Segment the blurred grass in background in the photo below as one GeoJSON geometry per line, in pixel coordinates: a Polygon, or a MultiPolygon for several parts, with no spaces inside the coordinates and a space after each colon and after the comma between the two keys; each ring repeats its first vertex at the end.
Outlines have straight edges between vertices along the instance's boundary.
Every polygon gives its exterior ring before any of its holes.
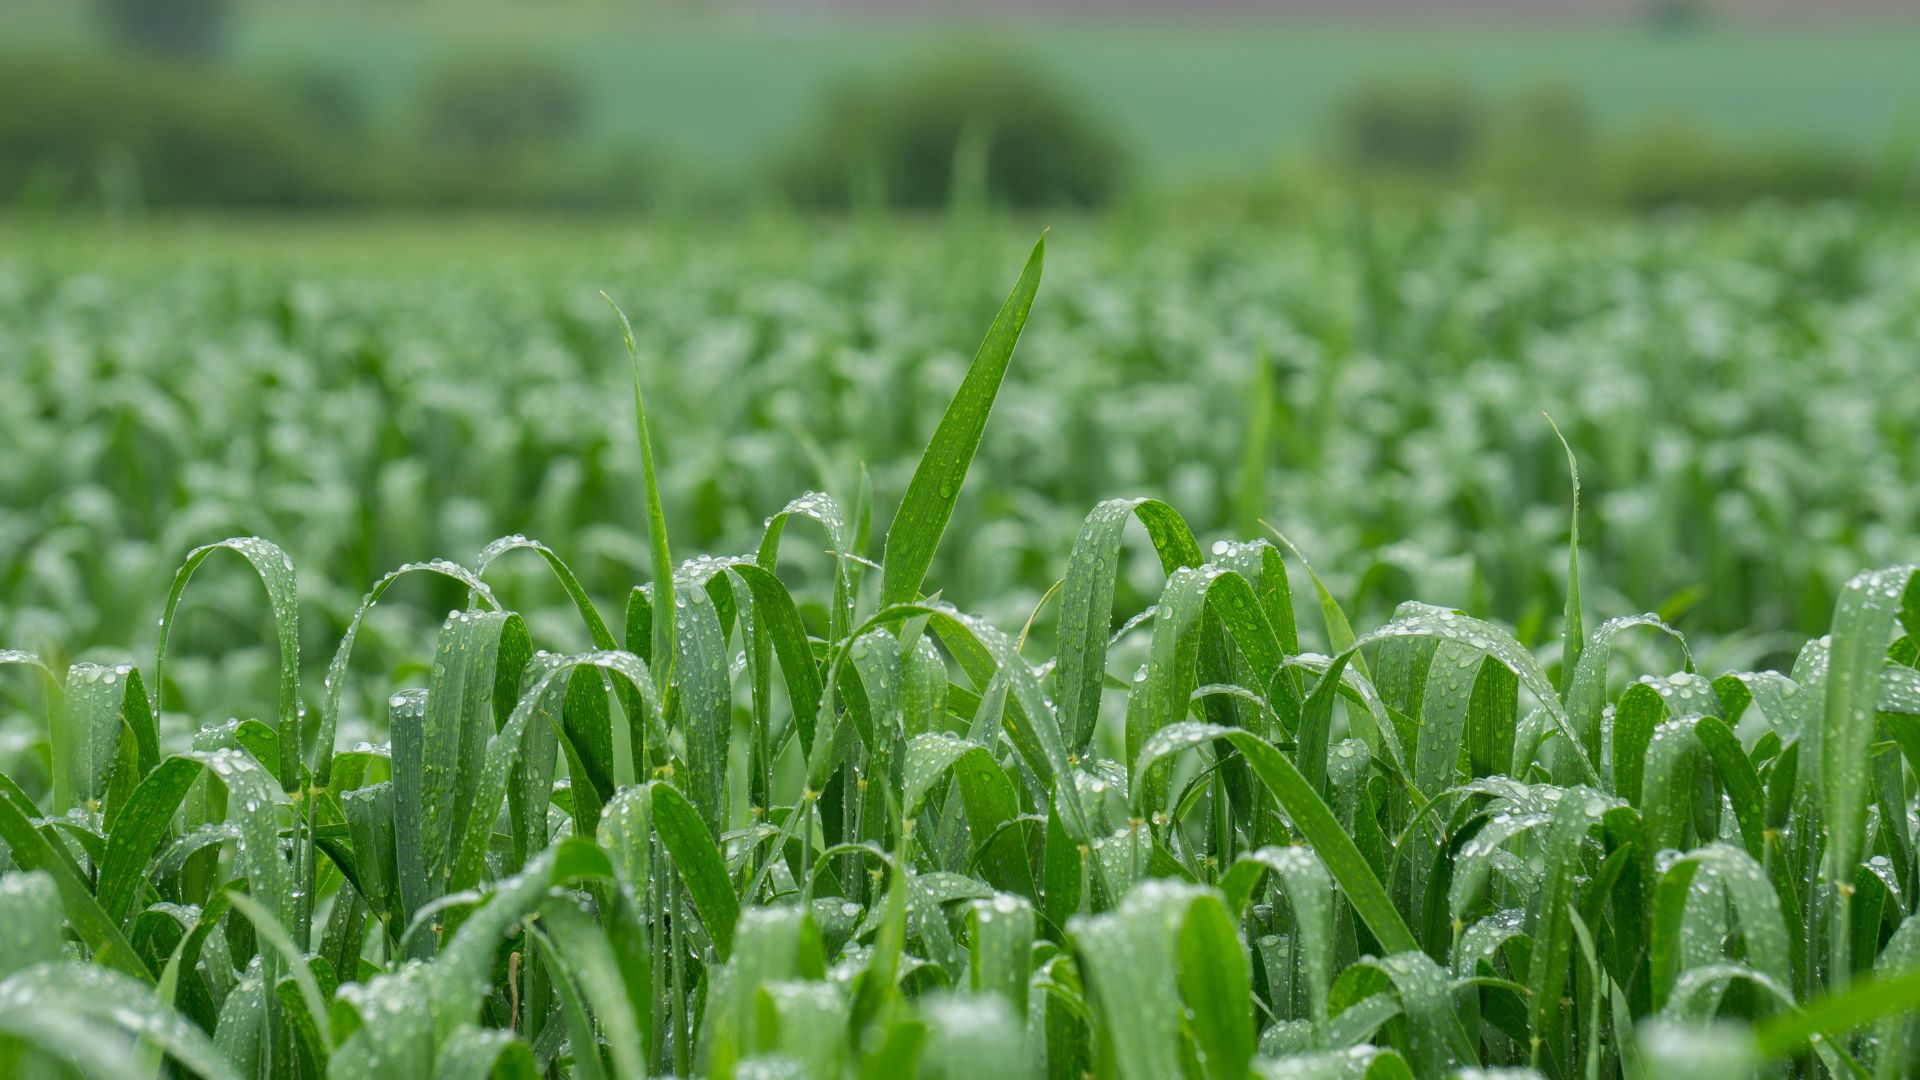
{"type": "MultiPolygon", "coordinates": [[[[1026,621],[1095,500],[1154,494],[1183,507],[1203,539],[1259,534],[1262,517],[1303,547],[1357,619],[1379,619],[1404,596],[1495,613],[1534,645],[1556,633],[1569,494],[1564,460],[1541,411],[1550,411],[1582,458],[1589,608],[1610,615],[1657,607],[1717,663],[1755,664],[1821,627],[1850,568],[1900,558],[1920,524],[1912,344],[1920,335],[1920,238],[1910,224],[1840,208],[1590,224],[1521,221],[1481,203],[1412,210],[1331,203],[1306,223],[1271,226],[1067,218],[1056,229],[1048,286],[986,443],[936,570],[949,598],[1012,628],[1026,621]]],[[[771,214],[736,225],[388,221],[353,226],[202,221],[117,229],[16,225],[0,235],[0,425],[12,442],[0,489],[0,640],[62,656],[143,652],[169,571],[191,545],[234,533],[282,536],[298,559],[314,648],[338,636],[368,582],[409,559],[470,556],[495,535],[521,530],[563,549],[596,596],[617,599],[646,566],[637,467],[621,397],[628,370],[597,289],[619,296],[638,334],[674,540],[694,551],[749,552],[766,516],[809,487],[852,501],[865,465],[884,521],[936,419],[920,406],[959,382],[973,327],[995,311],[1000,272],[1032,229],[1000,219],[822,221],[771,214]]],[[[233,701],[232,679],[271,687],[270,649],[178,672],[216,682],[191,700],[233,701]]],[[[550,584],[522,596],[511,575],[496,583],[521,611],[556,609],[551,638],[578,636],[550,584]]],[[[249,622],[200,621],[205,646],[259,642],[249,622]]],[[[365,655],[414,656],[414,638],[373,634],[365,655]]]]}

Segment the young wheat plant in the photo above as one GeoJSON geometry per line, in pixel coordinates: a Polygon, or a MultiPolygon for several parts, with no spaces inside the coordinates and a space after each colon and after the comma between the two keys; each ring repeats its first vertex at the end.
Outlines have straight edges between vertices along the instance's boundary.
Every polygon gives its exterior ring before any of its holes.
{"type": "Polygon", "coordinates": [[[1841,590],[1829,635],[1807,644],[1789,672],[1699,673],[1680,634],[1650,615],[1585,624],[1579,598],[1577,508],[1562,640],[1547,664],[1490,621],[1412,601],[1363,634],[1313,577],[1328,653],[1305,652],[1282,548],[1262,538],[1203,547],[1175,508],[1150,499],[1104,501],[1089,514],[1043,611],[1057,655],[1036,664],[1026,639],[946,604],[926,579],[1041,280],[1037,245],[912,474],[876,564],[863,551],[871,500],[803,495],[769,518],[756,552],[673,563],[632,352],[651,576],[611,624],[558,553],[521,535],[490,544],[475,561],[407,564],[373,583],[327,666],[318,700],[303,700],[296,576],[285,551],[253,537],[191,551],[168,592],[153,666],[51,665],[23,652],[0,655],[45,687],[45,774],[0,783],[0,1071],[23,1075],[394,1078],[497,1076],[1244,1078],[1491,1075],[1562,1077],[1920,1076],[1920,818],[1920,587],[1911,566],[1862,573],[1841,590]],[[274,715],[204,724],[166,708],[168,641],[188,585],[241,564],[262,584],[280,652],[274,715]],[[442,624],[423,686],[388,686],[385,742],[341,746],[356,632],[388,589],[420,577],[451,578],[470,598],[442,624]],[[592,649],[558,656],[494,596],[486,575],[501,560],[540,559],[575,605],[592,649]],[[1116,628],[1115,592],[1133,522],[1151,543],[1165,582],[1157,602],[1116,628]],[[790,531],[829,551],[825,596],[796,596],[780,570],[790,531]],[[1657,640],[1677,670],[1628,679],[1611,661],[1624,634],[1657,640]]]}

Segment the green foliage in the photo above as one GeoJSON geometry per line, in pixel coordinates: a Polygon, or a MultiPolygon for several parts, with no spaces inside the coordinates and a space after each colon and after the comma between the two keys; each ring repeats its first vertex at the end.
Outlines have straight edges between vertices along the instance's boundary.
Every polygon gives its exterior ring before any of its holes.
{"type": "Polygon", "coordinates": [[[1869,163],[1815,141],[1774,140],[1748,144],[1730,143],[1696,121],[1670,119],[1643,125],[1618,137],[1600,151],[1597,164],[1601,192],[1629,207],[1647,209],[1678,204],[1713,206],[1738,204],[1762,197],[1792,200],[1849,199],[1867,193],[1869,163]]]}
{"type": "Polygon", "coordinates": [[[588,117],[584,92],[560,69],[519,59],[473,60],[441,69],[429,76],[421,92],[423,135],[439,150],[461,156],[514,153],[550,147],[576,137],[588,117]]]}
{"type": "Polygon", "coordinates": [[[1488,93],[1451,74],[1429,74],[1373,79],[1350,89],[1331,119],[1331,163],[1345,175],[1368,177],[1418,198],[1437,184],[1489,188],[1526,205],[1615,206],[1642,213],[1677,206],[1724,207],[1766,199],[1793,201],[1852,200],[1872,193],[1902,201],[1912,194],[1910,179],[1896,169],[1878,179],[1884,190],[1873,190],[1877,159],[1811,136],[1736,137],[1683,113],[1602,125],[1585,95],[1563,82],[1534,83],[1516,92],[1488,93]]]}
{"type": "Polygon", "coordinates": [[[280,99],[248,83],[210,72],[133,58],[87,59],[0,57],[0,97],[34,105],[0,110],[0,203],[106,205],[121,210],[147,205],[224,206],[300,206],[340,199],[345,175],[327,164],[327,143],[293,125],[280,99]]]}
{"type": "Polygon", "coordinates": [[[233,0],[95,0],[99,15],[109,34],[117,41],[136,50],[169,57],[203,60],[212,56],[222,47],[233,0]]]}
{"type": "MultiPolygon", "coordinates": [[[[1531,647],[1561,636],[1569,479],[1545,409],[1581,453],[1583,602],[1591,613],[1656,612],[1718,658],[1783,664],[1795,638],[1820,633],[1852,568],[1895,562],[1920,516],[1920,457],[1909,418],[1920,409],[1907,342],[1920,337],[1920,277],[1911,227],[1837,209],[1592,225],[1513,220],[1482,204],[1427,214],[1342,207],[1280,227],[1074,225],[1072,257],[1053,273],[995,402],[975,470],[1005,481],[956,485],[951,520],[920,591],[934,590],[1016,634],[1057,580],[1066,582],[1033,626],[1032,647],[1061,649],[1071,732],[1091,732],[1097,665],[1082,663],[1104,611],[1138,611],[1158,595],[1140,570],[1115,576],[1108,608],[1097,577],[1065,564],[1089,507],[1114,494],[1154,497],[1185,516],[1203,554],[1215,539],[1259,534],[1262,519],[1299,544],[1357,629],[1382,621],[1408,595],[1498,618],[1531,647]],[[1249,445],[1242,424],[1264,379],[1270,418],[1266,446],[1249,445]],[[1049,612],[1089,616],[1067,645],[1049,612]]],[[[848,590],[883,578],[847,556],[874,558],[941,416],[898,406],[949,392],[1004,297],[1003,261],[1024,256],[1031,237],[772,220],[757,225],[604,227],[258,226],[254,232],[13,226],[0,246],[0,418],[10,465],[0,471],[0,639],[65,661],[137,662],[181,554],[213,535],[282,536],[299,562],[304,656],[332,656],[370,582],[438,552],[469,562],[496,533],[519,532],[554,543],[625,645],[629,596],[652,562],[639,510],[645,481],[626,413],[634,369],[596,292],[606,288],[631,314],[654,442],[666,461],[657,482],[677,554],[759,552],[766,519],[809,488],[845,495],[836,534],[798,508],[780,546],[780,576],[841,590],[795,615],[812,634],[845,633],[848,590]],[[874,485],[863,527],[854,497],[864,461],[874,485]]],[[[250,611],[257,583],[218,577],[189,591],[164,689],[172,708],[278,721],[280,654],[250,611]]],[[[412,664],[468,586],[432,572],[401,577],[358,635],[353,671],[379,675],[412,664]]],[[[538,556],[503,555],[486,578],[551,649],[597,648],[538,556]]],[[[386,695],[348,673],[342,714],[384,720],[386,695]]],[[[1318,601],[1295,561],[1302,635],[1320,649],[1318,601]]],[[[1623,663],[1657,648],[1650,635],[1627,635],[1623,663]]]]}
{"type": "Polygon", "coordinates": [[[442,70],[421,87],[418,108],[398,132],[374,124],[353,85],[323,69],[306,69],[266,82],[127,55],[0,56],[0,95],[33,105],[0,112],[0,204],[27,209],[104,209],[121,216],[165,208],[304,208],[354,206],[481,206],[626,207],[644,205],[657,190],[657,162],[634,147],[587,140],[585,99],[563,71],[527,64],[471,63],[442,70]]]}
{"type": "Polygon", "coordinates": [[[906,209],[938,208],[970,198],[1018,208],[1095,207],[1110,201],[1122,187],[1126,164],[1120,144],[1088,106],[1031,65],[1004,55],[964,53],[918,63],[888,74],[846,84],[825,93],[813,122],[775,172],[776,183],[802,204],[841,207],[871,202],[906,209]]]}
{"type": "Polygon", "coordinates": [[[1484,108],[1464,82],[1449,76],[1429,76],[1402,80],[1367,82],[1349,93],[1338,108],[1335,119],[1340,154],[1345,161],[1360,169],[1446,175],[1461,170],[1476,152],[1485,122],[1484,108]]]}
{"type": "MultiPolygon", "coordinates": [[[[0,777],[0,1058],[10,1074],[387,1077],[1168,1076],[1911,1077],[1920,992],[1920,874],[1913,803],[1920,772],[1920,576],[1910,564],[1858,575],[1841,588],[1827,635],[1808,643],[1789,672],[1698,672],[1682,641],[1680,671],[1609,672],[1620,634],[1651,617],[1583,621],[1599,604],[1568,557],[1566,677],[1496,624],[1419,602],[1357,635],[1330,590],[1319,591],[1333,656],[1301,649],[1285,558],[1263,539],[1201,548],[1167,503],[1116,499],[1089,514],[1066,575],[1058,657],[1037,662],[995,625],[925,593],[929,566],[1041,286],[1037,247],[915,470],[877,574],[835,500],[816,491],[765,522],[757,555],[668,561],[659,472],[643,470],[654,579],[628,608],[624,651],[566,561],[521,535],[490,544],[471,568],[444,561],[406,567],[375,582],[335,649],[314,708],[301,691],[294,564],[279,547],[249,536],[191,550],[169,591],[150,691],[137,670],[0,653],[6,671],[46,691],[45,716],[0,712],[10,747],[50,734],[53,780],[0,777]],[[187,599],[238,579],[265,599],[282,667],[277,721],[196,722],[167,701],[187,599]],[[362,620],[397,577],[420,568],[461,586],[426,662],[374,677],[347,665],[362,620]],[[487,579],[507,554],[538,552],[593,649],[563,656],[537,649],[551,623],[508,611],[487,579]],[[826,529],[836,572],[812,580],[779,565],[781,535],[796,515],[826,529]],[[1146,578],[1151,605],[1115,628],[1117,580],[1146,578]],[[346,678],[372,683],[380,714],[339,716],[346,678]],[[1118,543],[1135,518],[1161,557],[1149,562],[1118,543]],[[347,728],[380,738],[342,746],[347,728]]],[[[634,382],[656,388],[625,322],[634,382]]]]}

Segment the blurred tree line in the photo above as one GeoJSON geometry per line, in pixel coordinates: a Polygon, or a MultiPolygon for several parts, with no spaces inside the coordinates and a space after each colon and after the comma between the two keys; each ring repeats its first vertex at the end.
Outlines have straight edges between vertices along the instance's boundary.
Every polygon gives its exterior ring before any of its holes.
{"type": "MultiPolygon", "coordinates": [[[[595,133],[593,97],[565,67],[521,56],[472,56],[426,74],[399,115],[374,118],[348,78],[318,69],[248,80],[216,64],[233,0],[94,0],[119,53],[0,58],[0,100],[24,104],[0,112],[0,208],[339,207],[638,209],[697,201],[777,200],[812,209],[931,209],[951,205],[1098,208],[1139,186],[1123,137],[1089,103],[1016,54],[980,48],[914,61],[824,90],[809,121],[747,176],[725,183],[681,175],[661,156],[595,133]]],[[[1445,75],[1413,74],[1369,80],[1354,87],[1331,112],[1320,143],[1269,174],[1237,177],[1210,192],[1258,209],[1301,198],[1301,180],[1325,188],[1361,183],[1414,196],[1464,187],[1495,189],[1525,201],[1648,208],[1678,203],[1717,205],[1758,198],[1844,199],[1875,195],[1911,200],[1915,181],[1895,155],[1881,160],[1802,141],[1738,144],[1673,116],[1619,131],[1601,131],[1578,93],[1552,84],[1491,97],[1445,75]]]]}
{"type": "Polygon", "coordinates": [[[1730,140],[1682,114],[1665,114],[1610,132],[1601,130],[1578,92],[1550,81],[1492,98],[1473,91],[1464,80],[1446,74],[1417,74],[1365,83],[1345,96],[1331,122],[1329,159],[1335,171],[1389,188],[1478,187],[1505,192],[1522,200],[1646,209],[1678,204],[1729,205],[1764,198],[1792,200],[1849,199],[1873,196],[1910,199],[1915,193],[1896,144],[1881,159],[1802,139],[1730,140]]]}

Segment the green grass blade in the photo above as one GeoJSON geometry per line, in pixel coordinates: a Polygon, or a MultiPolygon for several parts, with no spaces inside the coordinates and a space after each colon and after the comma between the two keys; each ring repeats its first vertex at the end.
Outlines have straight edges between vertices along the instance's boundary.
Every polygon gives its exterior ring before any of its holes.
{"type": "Polygon", "coordinates": [[[672,682],[675,614],[673,566],[643,396],[639,355],[632,327],[623,310],[603,291],[602,296],[614,310],[620,322],[632,369],[636,431],[642,461],[653,586],[653,604],[651,664],[655,684],[664,688],[672,682]]]}
{"type": "MultiPolygon", "coordinates": [[[[254,930],[281,958],[296,981],[300,998],[306,1007],[311,1028],[317,1035],[326,1054],[330,1054],[333,1047],[328,1021],[328,1008],[303,950],[297,946],[281,924],[266,907],[244,893],[230,892],[228,901],[232,908],[247,918],[254,930]]],[[[320,1063],[324,1066],[326,1058],[323,1054],[320,1063]]]]}
{"type": "Polygon", "coordinates": [[[1091,739],[1098,714],[1110,635],[1114,592],[1123,528],[1129,517],[1138,517],[1160,555],[1163,571],[1170,575],[1180,567],[1201,565],[1201,550],[1186,522],[1170,506],[1153,499],[1103,501],[1088,515],[1071,553],[1060,596],[1058,691],[1061,731],[1071,752],[1080,753],[1091,739]]]}
{"type": "Polygon", "coordinates": [[[436,573],[465,585],[473,596],[494,610],[500,607],[485,582],[471,571],[453,562],[435,559],[424,562],[405,564],[382,576],[365,595],[354,612],[329,664],[325,677],[314,767],[317,785],[324,787],[330,783],[338,718],[350,660],[359,631],[366,618],[388,589],[400,578],[418,572],[436,573]]]}
{"type": "Polygon", "coordinates": [[[1213,1080],[1242,1080],[1255,1050],[1251,972],[1237,932],[1236,921],[1216,895],[1202,895],[1189,906],[1177,943],[1178,980],[1182,999],[1191,1013],[1195,1040],[1207,1076],[1213,1080]]]}
{"type": "Polygon", "coordinates": [[[1550,415],[1543,414],[1566,455],[1571,487],[1571,508],[1569,532],[1567,581],[1565,597],[1560,689],[1564,697],[1571,685],[1585,642],[1580,599],[1579,542],[1580,486],[1578,463],[1570,445],[1550,415]]]}
{"type": "Polygon", "coordinates": [[[508,553],[520,550],[530,550],[538,554],[551,570],[580,615],[595,649],[606,650],[619,648],[615,638],[573,571],[549,546],[522,535],[515,534],[497,539],[485,546],[476,560],[474,575],[483,577],[492,564],[508,553]]]}
{"type": "Polygon", "coordinates": [[[654,826],[680,873],[694,907],[723,961],[731,952],[734,925],[739,916],[739,902],[720,853],[699,814],[686,796],[671,785],[656,781],[651,785],[654,826]]]}
{"type": "Polygon", "coordinates": [[[588,1012],[577,978],[570,964],[558,954],[549,937],[538,928],[529,930],[529,936],[541,961],[554,975],[553,986],[560,1001],[560,1012],[568,1034],[568,1041],[572,1051],[570,1075],[578,1080],[602,1080],[603,1075],[600,1043],[595,1031],[593,1018],[588,1012]]]}
{"type": "MultiPolygon", "coordinates": [[[[1818,780],[1827,842],[1825,875],[1836,890],[1849,886],[1862,849],[1868,805],[1871,801],[1869,753],[1878,713],[1881,675],[1886,666],[1886,651],[1903,603],[1920,581],[1914,566],[1900,566],[1862,574],[1849,581],[1840,594],[1831,630],[1824,703],[1819,740],[1820,755],[1818,780]]],[[[1832,920],[1827,964],[1837,985],[1845,985],[1850,962],[1844,898],[1834,901],[1840,917],[1832,920]]]]}
{"type": "Polygon", "coordinates": [[[1389,952],[1414,952],[1420,947],[1367,861],[1344,826],[1292,762],[1270,743],[1248,732],[1192,721],[1163,728],[1143,749],[1135,772],[1140,775],[1161,757],[1216,739],[1228,741],[1244,755],[1255,774],[1273,793],[1296,828],[1320,857],[1362,920],[1389,952]]]}
{"type": "Polygon", "coordinates": [[[140,783],[109,834],[106,854],[101,863],[96,894],[105,913],[118,923],[125,924],[133,912],[152,854],[171,829],[175,814],[204,768],[203,762],[189,757],[170,757],[140,783]]]}
{"type": "Polygon", "coordinates": [[[880,601],[883,607],[915,600],[951,514],[1039,285],[1044,258],[1044,235],[1036,244],[1015,287],[995,319],[925,451],[886,535],[880,601]]]}
{"type": "Polygon", "coordinates": [[[151,983],[154,975],[123,935],[117,922],[101,908],[87,882],[82,879],[69,857],[35,827],[32,820],[9,793],[0,793],[0,839],[6,842],[15,865],[23,870],[44,870],[54,879],[74,931],[93,953],[95,962],[151,983]]]}
{"type": "Polygon", "coordinates": [[[222,1057],[211,1040],[185,1017],[159,1004],[151,994],[151,988],[119,973],[94,966],[51,964],[26,968],[0,982],[0,1033],[28,1040],[60,1058],[103,1071],[108,1076],[138,1076],[131,1053],[121,1059],[114,1038],[102,1038],[102,1032],[148,1040],[192,1072],[209,1080],[237,1080],[238,1075],[222,1057]]]}
{"type": "Polygon", "coordinates": [[[569,899],[554,899],[543,906],[541,921],[564,967],[557,970],[563,975],[569,975],[578,985],[607,1044],[616,1080],[634,1080],[646,1076],[642,1026],[635,1014],[606,932],[569,899]]]}
{"type": "Polygon", "coordinates": [[[1793,1054],[1815,1037],[1837,1038],[1882,1018],[1920,1010],[1920,966],[1899,972],[1881,973],[1859,980],[1849,987],[1807,1003],[1801,1011],[1786,1014],[1764,1023],[1755,1033],[1755,1046],[1762,1056],[1776,1058],[1793,1054]]]}
{"type": "MultiPolygon", "coordinates": [[[[1350,651],[1356,639],[1351,623],[1343,609],[1325,586],[1311,564],[1292,542],[1267,523],[1262,522],[1270,533],[1299,560],[1316,592],[1328,641],[1329,654],[1337,655],[1350,651]]],[[[1364,675],[1367,671],[1364,658],[1356,656],[1353,663],[1364,675]]]]}
{"type": "MultiPolygon", "coordinates": [[[[131,668],[123,664],[118,667],[76,662],[68,671],[64,696],[65,708],[54,726],[51,742],[54,765],[54,809],[60,813],[77,805],[98,811],[106,798],[118,757],[121,732],[125,722],[131,668]]],[[[145,712],[145,701],[136,706],[145,712]]]]}
{"type": "Polygon", "coordinates": [[[296,583],[292,559],[279,547],[258,537],[238,537],[199,547],[190,552],[175,576],[162,614],[154,671],[155,715],[161,715],[159,696],[165,694],[165,663],[171,631],[182,594],[198,567],[217,551],[230,550],[242,556],[256,572],[267,593],[279,648],[278,719],[277,730],[280,736],[280,761],[271,764],[285,791],[297,790],[300,780],[299,634],[296,583]]]}
{"type": "Polygon", "coordinates": [[[726,827],[728,755],[733,725],[733,704],[730,677],[731,652],[714,602],[704,585],[684,578],[676,586],[676,636],[675,681],[671,720],[677,724],[683,740],[685,771],[681,786],[697,807],[712,836],[717,839],[726,827]]]}
{"type": "Polygon", "coordinates": [[[59,891],[51,874],[37,872],[0,874],[0,981],[17,971],[39,964],[58,961],[61,957],[61,930],[64,919],[59,891]]]}

